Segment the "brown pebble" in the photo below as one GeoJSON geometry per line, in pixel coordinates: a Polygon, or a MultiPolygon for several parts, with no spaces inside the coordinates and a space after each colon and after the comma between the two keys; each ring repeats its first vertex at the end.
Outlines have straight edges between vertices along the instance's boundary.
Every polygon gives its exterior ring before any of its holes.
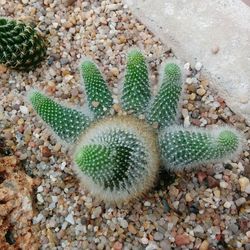
{"type": "Polygon", "coordinates": [[[209,244],[207,240],[204,240],[201,245],[200,244],[199,250],[208,250],[209,246],[209,244]]]}
{"type": "Polygon", "coordinates": [[[207,176],[208,175],[204,172],[198,172],[197,176],[199,183],[202,183],[207,176]]]}
{"type": "Polygon", "coordinates": [[[116,250],[121,250],[123,246],[122,243],[121,243],[118,241],[114,243],[116,244],[113,245],[113,249],[116,250]]]}
{"type": "Polygon", "coordinates": [[[114,103],[113,108],[116,112],[120,112],[121,110],[121,108],[119,104],[115,104],[114,103]]]}
{"type": "Polygon", "coordinates": [[[0,65],[0,74],[2,74],[6,72],[7,71],[7,67],[3,65],[0,65]]]}
{"type": "Polygon", "coordinates": [[[133,224],[130,223],[128,226],[128,228],[129,232],[133,234],[137,234],[137,231],[133,224]]]}
{"type": "Polygon", "coordinates": [[[50,150],[47,146],[43,146],[45,147],[42,147],[42,155],[43,157],[47,157],[47,158],[51,156],[52,154],[50,150]]]}
{"type": "Polygon", "coordinates": [[[211,51],[212,51],[213,54],[217,54],[219,51],[219,46],[214,46],[211,51]]]}
{"type": "Polygon", "coordinates": [[[177,246],[181,246],[190,244],[190,239],[188,235],[184,234],[180,235],[176,235],[175,238],[175,242],[177,246]]]}
{"type": "Polygon", "coordinates": [[[207,177],[208,185],[210,188],[218,187],[219,185],[219,181],[218,181],[214,178],[211,176],[209,176],[207,177]]]}
{"type": "Polygon", "coordinates": [[[199,96],[203,96],[206,92],[206,90],[202,88],[200,88],[196,91],[199,96]]]}

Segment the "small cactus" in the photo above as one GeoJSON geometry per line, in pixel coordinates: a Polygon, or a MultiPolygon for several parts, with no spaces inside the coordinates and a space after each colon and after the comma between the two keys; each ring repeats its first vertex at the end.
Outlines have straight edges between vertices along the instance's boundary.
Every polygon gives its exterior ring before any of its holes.
{"type": "Polygon", "coordinates": [[[122,202],[141,195],[150,189],[156,181],[161,161],[167,169],[180,170],[193,167],[205,163],[221,161],[233,158],[242,150],[242,138],[240,133],[230,126],[212,129],[186,128],[176,124],[179,110],[179,102],[182,90],[182,76],[180,68],[176,63],[165,63],[160,89],[155,98],[151,97],[147,65],[142,53],[138,50],[132,50],[128,56],[128,62],[122,94],[121,101],[124,112],[115,113],[112,104],[112,96],[100,72],[95,64],[90,61],[82,62],[80,67],[85,88],[89,107],[93,114],[93,118],[88,117],[79,111],[68,108],[56,102],[37,91],[31,92],[29,98],[34,108],[44,121],[48,123],[58,136],[72,144],[72,154],[75,165],[75,169],[83,183],[92,194],[107,202],[122,202]],[[159,126],[154,126],[155,122],[159,126]]]}
{"type": "Polygon", "coordinates": [[[19,70],[28,71],[33,69],[39,64],[41,60],[45,58],[46,52],[46,42],[31,25],[26,24],[23,22],[0,17],[0,64],[4,64],[8,67],[13,68],[19,70]]]}

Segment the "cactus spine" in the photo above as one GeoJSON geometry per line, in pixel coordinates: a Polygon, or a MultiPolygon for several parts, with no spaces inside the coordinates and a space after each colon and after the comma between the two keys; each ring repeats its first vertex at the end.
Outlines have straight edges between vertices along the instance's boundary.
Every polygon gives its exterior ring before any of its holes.
{"type": "Polygon", "coordinates": [[[100,72],[95,64],[90,61],[83,62],[80,67],[90,109],[94,113],[93,120],[80,112],[70,109],[57,103],[38,92],[32,92],[29,97],[34,108],[44,121],[48,123],[63,140],[76,142],[72,146],[72,153],[76,171],[82,182],[92,194],[105,201],[118,203],[137,197],[147,191],[153,186],[159,171],[160,158],[167,168],[173,170],[179,170],[189,167],[193,167],[203,163],[222,161],[236,156],[242,150],[242,137],[236,130],[230,127],[222,127],[209,130],[197,128],[184,128],[173,124],[178,116],[178,106],[182,88],[181,71],[179,66],[173,62],[165,65],[158,94],[151,102],[147,66],[144,58],[140,51],[134,50],[128,54],[128,62],[121,100],[122,108],[127,111],[134,111],[129,116],[126,111],[123,115],[112,115],[112,96],[100,72]],[[155,122],[159,124],[158,128],[151,125],[155,122]],[[147,119],[139,119],[142,113],[147,119]],[[99,104],[93,106],[93,102],[99,104]]]}
{"type": "Polygon", "coordinates": [[[28,71],[33,69],[39,64],[41,60],[45,58],[46,52],[46,43],[44,39],[38,33],[33,27],[20,21],[13,20],[4,18],[0,18],[0,64],[4,64],[8,67],[20,70],[28,71]]]}

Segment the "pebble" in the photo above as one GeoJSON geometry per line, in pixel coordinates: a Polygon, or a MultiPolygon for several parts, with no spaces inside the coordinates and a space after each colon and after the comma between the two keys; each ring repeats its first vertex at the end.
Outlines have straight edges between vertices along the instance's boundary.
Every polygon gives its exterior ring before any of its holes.
{"type": "Polygon", "coordinates": [[[144,237],[142,238],[141,239],[141,243],[145,245],[147,245],[149,241],[148,242],[148,238],[144,237]]]}
{"type": "Polygon", "coordinates": [[[151,206],[151,203],[149,201],[145,201],[144,204],[144,206],[149,207],[151,206]]]}
{"type": "Polygon", "coordinates": [[[50,149],[46,146],[45,146],[43,147],[42,148],[42,154],[43,156],[48,158],[52,156],[52,153],[50,149]]]}
{"type": "Polygon", "coordinates": [[[228,187],[228,183],[224,181],[221,181],[220,183],[220,187],[226,189],[228,187]]]}
{"type": "Polygon", "coordinates": [[[184,234],[177,234],[175,237],[175,242],[177,246],[181,246],[190,244],[190,239],[188,235],[184,234]]]}
{"type": "Polygon", "coordinates": [[[192,84],[193,83],[193,79],[191,77],[187,77],[186,80],[187,85],[188,84],[192,84]]]}
{"type": "Polygon", "coordinates": [[[209,242],[206,240],[204,240],[201,244],[199,248],[199,250],[208,250],[209,248],[209,242]]]}
{"type": "Polygon", "coordinates": [[[208,185],[210,188],[214,188],[219,186],[219,181],[218,181],[214,178],[211,176],[209,176],[207,177],[208,185]]]}
{"type": "Polygon", "coordinates": [[[250,184],[248,185],[247,185],[245,189],[245,193],[250,194],[250,184]]]}
{"type": "Polygon", "coordinates": [[[91,216],[92,219],[98,218],[101,214],[102,213],[102,209],[99,205],[98,207],[94,208],[91,216]]]}
{"type": "Polygon", "coordinates": [[[115,250],[122,250],[123,244],[121,242],[117,241],[118,242],[114,242],[116,243],[114,244],[112,249],[115,250]]]}
{"type": "Polygon", "coordinates": [[[163,240],[164,236],[162,233],[158,232],[157,231],[154,235],[154,240],[159,241],[163,240]]]}
{"type": "Polygon", "coordinates": [[[29,112],[27,107],[25,106],[20,106],[20,110],[22,114],[28,114],[29,112]]]}
{"type": "Polygon", "coordinates": [[[249,184],[249,179],[246,177],[240,177],[239,179],[240,189],[241,187],[241,192],[245,192],[247,187],[250,183],[249,184]]]}
{"type": "Polygon", "coordinates": [[[134,224],[129,223],[128,226],[128,231],[133,234],[135,234],[133,235],[137,234],[137,230],[136,229],[133,225],[134,224]]]}
{"type": "Polygon", "coordinates": [[[211,51],[212,51],[213,54],[217,54],[218,53],[220,49],[219,46],[214,46],[211,51]]]}
{"type": "MultiPolygon", "coordinates": [[[[0,64],[0,74],[4,74],[7,70],[7,67],[2,64],[0,64]]],[[[3,1],[2,5],[3,3],[4,5],[6,0],[1,0],[3,1]]]]}
{"type": "Polygon", "coordinates": [[[189,99],[191,100],[195,100],[196,96],[195,92],[194,94],[193,92],[191,95],[190,93],[189,99]]]}
{"type": "Polygon", "coordinates": [[[235,201],[236,206],[238,206],[238,207],[246,203],[246,199],[243,197],[240,198],[235,201]]]}
{"type": "Polygon", "coordinates": [[[73,225],[75,224],[75,223],[72,213],[70,213],[70,215],[69,213],[65,219],[65,221],[73,225]]]}
{"type": "Polygon", "coordinates": [[[43,186],[38,186],[37,191],[38,192],[43,192],[44,189],[43,186]]]}
{"type": "Polygon", "coordinates": [[[203,88],[199,88],[199,90],[198,88],[196,92],[199,96],[203,96],[206,92],[207,91],[203,88]]]}
{"type": "Polygon", "coordinates": [[[195,69],[198,71],[200,71],[203,65],[199,62],[198,61],[195,65],[195,69]]]}
{"type": "Polygon", "coordinates": [[[189,202],[193,201],[193,199],[191,195],[189,194],[191,193],[188,193],[185,195],[185,199],[188,203],[189,202]]]}
{"type": "Polygon", "coordinates": [[[33,218],[33,224],[37,224],[42,221],[45,217],[40,213],[38,215],[33,218]]]}
{"type": "Polygon", "coordinates": [[[37,194],[37,198],[38,202],[43,203],[44,201],[44,200],[41,194],[39,194],[41,193],[37,194]]]}
{"type": "Polygon", "coordinates": [[[230,208],[232,204],[231,203],[231,202],[226,201],[223,206],[226,208],[230,208]]]}
{"type": "Polygon", "coordinates": [[[125,219],[121,218],[119,221],[122,228],[124,228],[124,229],[128,227],[128,223],[125,219]]]}

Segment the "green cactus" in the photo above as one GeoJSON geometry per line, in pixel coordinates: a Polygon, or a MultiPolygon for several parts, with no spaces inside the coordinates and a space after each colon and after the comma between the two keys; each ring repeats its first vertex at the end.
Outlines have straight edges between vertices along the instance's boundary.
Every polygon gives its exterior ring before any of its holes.
{"type": "Polygon", "coordinates": [[[28,71],[34,69],[46,55],[46,41],[38,33],[33,27],[23,22],[9,19],[5,18],[0,18],[0,64],[4,64],[8,67],[13,68],[19,70],[28,71]]]}
{"type": "Polygon", "coordinates": [[[161,161],[167,169],[176,170],[197,166],[204,163],[222,161],[236,156],[242,149],[242,138],[240,133],[231,127],[222,127],[213,129],[187,128],[172,124],[177,121],[179,101],[182,90],[181,69],[176,63],[165,64],[159,92],[150,102],[150,95],[147,66],[141,52],[135,50],[129,53],[127,69],[121,102],[123,109],[127,112],[120,112],[114,114],[111,95],[100,72],[94,63],[87,61],[83,62],[80,67],[87,95],[88,104],[94,115],[92,120],[85,115],[78,111],[70,109],[55,102],[36,91],[31,93],[29,97],[34,108],[44,121],[50,125],[56,134],[67,141],[72,142],[72,156],[75,163],[74,168],[82,182],[92,194],[107,202],[114,202],[119,203],[141,195],[149,190],[154,184],[158,175],[161,161]],[[92,103],[96,101],[99,105],[93,107],[92,103]],[[156,123],[160,126],[151,125],[156,123]],[[143,120],[141,114],[145,115],[143,120]],[[133,111],[131,115],[128,111],[133,111]]]}
{"type": "Polygon", "coordinates": [[[144,112],[148,104],[151,95],[149,82],[148,71],[145,59],[141,52],[135,49],[130,51],[128,55],[128,60],[127,67],[125,75],[125,79],[122,94],[121,101],[123,109],[127,111],[131,111],[136,113],[140,113],[144,112]]]}
{"type": "Polygon", "coordinates": [[[76,110],[65,107],[56,102],[37,91],[32,91],[29,98],[33,106],[36,111],[45,122],[50,125],[57,135],[63,140],[70,142],[74,141],[80,134],[89,124],[89,118],[82,113],[76,110]]]}
{"type": "Polygon", "coordinates": [[[216,128],[212,130],[199,128],[185,128],[179,126],[169,127],[160,133],[159,141],[161,152],[162,157],[168,167],[174,169],[180,169],[189,167],[194,167],[201,164],[211,163],[219,161],[223,159],[230,158],[235,154],[237,154],[241,139],[241,138],[236,130],[230,127],[220,128],[216,128]]]}
{"type": "Polygon", "coordinates": [[[103,116],[109,112],[112,106],[113,101],[111,93],[106,85],[101,73],[97,67],[93,62],[87,60],[82,63],[80,68],[81,70],[82,77],[85,88],[86,93],[88,98],[88,102],[89,108],[93,111],[94,115],[98,118],[103,116]]]}
{"type": "Polygon", "coordinates": [[[148,111],[147,118],[150,123],[156,123],[160,126],[168,126],[172,124],[176,123],[178,108],[179,101],[182,89],[182,77],[180,68],[177,64],[173,63],[169,63],[164,66],[163,76],[159,92],[155,98],[150,106],[148,111]]]}

